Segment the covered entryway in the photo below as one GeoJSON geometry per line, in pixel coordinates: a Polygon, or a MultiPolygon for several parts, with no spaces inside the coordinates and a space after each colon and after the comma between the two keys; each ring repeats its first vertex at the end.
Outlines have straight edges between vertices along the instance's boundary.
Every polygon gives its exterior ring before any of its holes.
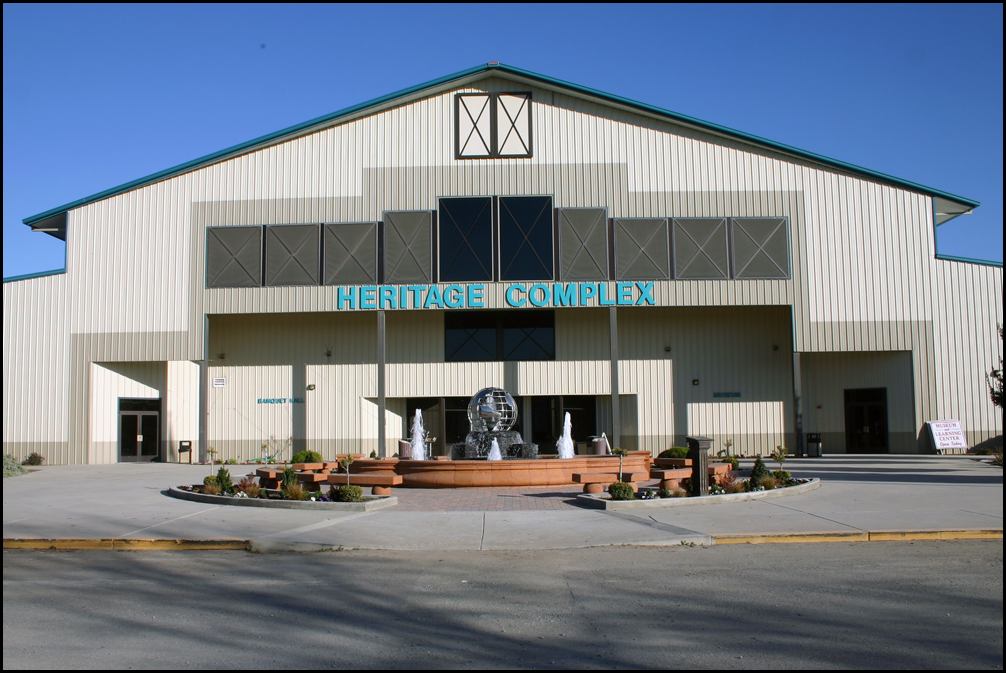
{"type": "Polygon", "coordinates": [[[848,389],[844,390],[845,410],[846,447],[848,453],[885,453],[889,451],[887,404],[887,388],[868,388],[866,389],[848,389]]]}

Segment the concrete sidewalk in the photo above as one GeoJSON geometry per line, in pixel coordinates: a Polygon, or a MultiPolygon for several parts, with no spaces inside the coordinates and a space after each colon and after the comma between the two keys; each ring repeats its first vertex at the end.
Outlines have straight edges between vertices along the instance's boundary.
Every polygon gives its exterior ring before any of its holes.
{"type": "MultiPolygon", "coordinates": [[[[761,501],[617,513],[582,508],[574,502],[580,487],[434,490],[395,489],[400,506],[372,513],[341,513],[241,508],[186,502],[162,495],[167,486],[200,482],[210,469],[206,466],[160,464],[50,467],[3,481],[3,530],[5,539],[246,540],[256,550],[377,549],[404,550],[504,550],[553,549],[619,545],[650,545],[707,544],[731,536],[791,536],[817,533],[848,534],[883,531],[929,531],[994,530],[1001,534],[1003,518],[1003,470],[963,456],[840,456],[786,461],[786,468],[799,477],[821,477],[823,486],[809,493],[761,501]]],[[[254,470],[253,466],[229,466],[234,477],[254,470]]]]}

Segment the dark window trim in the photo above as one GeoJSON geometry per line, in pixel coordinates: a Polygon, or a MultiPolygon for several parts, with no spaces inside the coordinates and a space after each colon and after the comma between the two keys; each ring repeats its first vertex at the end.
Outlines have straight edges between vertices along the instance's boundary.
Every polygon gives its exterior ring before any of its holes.
{"type": "Polygon", "coordinates": [[[500,158],[533,158],[534,154],[533,127],[533,118],[531,105],[533,101],[532,91],[502,91],[493,94],[494,106],[493,128],[495,157],[500,158]],[[498,106],[496,103],[500,95],[519,96],[526,96],[528,121],[527,146],[528,150],[526,154],[502,154],[498,146],[499,140],[498,135],[499,129],[499,125],[496,113],[498,106]]]}

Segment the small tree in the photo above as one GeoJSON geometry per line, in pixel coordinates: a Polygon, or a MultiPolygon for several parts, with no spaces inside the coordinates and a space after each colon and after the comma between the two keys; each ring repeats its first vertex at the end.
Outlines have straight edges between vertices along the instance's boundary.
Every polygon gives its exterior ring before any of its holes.
{"type": "Polygon", "coordinates": [[[612,453],[618,456],[619,460],[618,477],[618,481],[621,482],[623,481],[623,463],[624,457],[627,453],[626,449],[618,448],[612,449],[612,453]]]}
{"type": "Polygon", "coordinates": [[[772,459],[779,463],[779,470],[782,471],[783,469],[783,463],[785,462],[787,455],[784,445],[777,445],[776,449],[775,449],[771,455],[772,459]]]}
{"type": "Polygon", "coordinates": [[[207,448],[206,452],[210,460],[209,464],[210,470],[210,474],[213,475],[213,470],[215,459],[216,454],[217,456],[218,450],[212,446],[207,448]]]}
{"type": "Polygon", "coordinates": [[[353,456],[349,455],[339,458],[339,466],[345,471],[347,479],[347,486],[350,482],[350,467],[354,460],[353,456]]]}

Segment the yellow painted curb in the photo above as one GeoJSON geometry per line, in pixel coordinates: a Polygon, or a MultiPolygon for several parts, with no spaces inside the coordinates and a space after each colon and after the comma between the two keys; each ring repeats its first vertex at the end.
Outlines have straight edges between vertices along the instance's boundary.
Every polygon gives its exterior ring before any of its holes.
{"type": "Polygon", "coordinates": [[[3,548],[7,550],[52,550],[75,551],[246,551],[250,549],[250,542],[242,540],[205,540],[139,539],[4,539],[3,548]]]}
{"type": "Polygon", "coordinates": [[[909,541],[944,540],[987,540],[1002,539],[1004,532],[1000,529],[960,529],[956,530],[905,530],[830,532],[787,534],[737,534],[713,536],[714,544],[720,545],[729,544],[775,544],[798,543],[852,542],[909,541]]]}
{"type": "Polygon", "coordinates": [[[981,539],[1002,539],[1003,531],[999,529],[960,529],[962,530],[906,531],[872,531],[869,534],[871,541],[958,540],[981,539]]]}
{"type": "Polygon", "coordinates": [[[834,542],[865,542],[870,540],[867,532],[831,532],[809,533],[779,534],[748,534],[713,536],[714,544],[718,545],[727,544],[768,544],[834,542]]]}

